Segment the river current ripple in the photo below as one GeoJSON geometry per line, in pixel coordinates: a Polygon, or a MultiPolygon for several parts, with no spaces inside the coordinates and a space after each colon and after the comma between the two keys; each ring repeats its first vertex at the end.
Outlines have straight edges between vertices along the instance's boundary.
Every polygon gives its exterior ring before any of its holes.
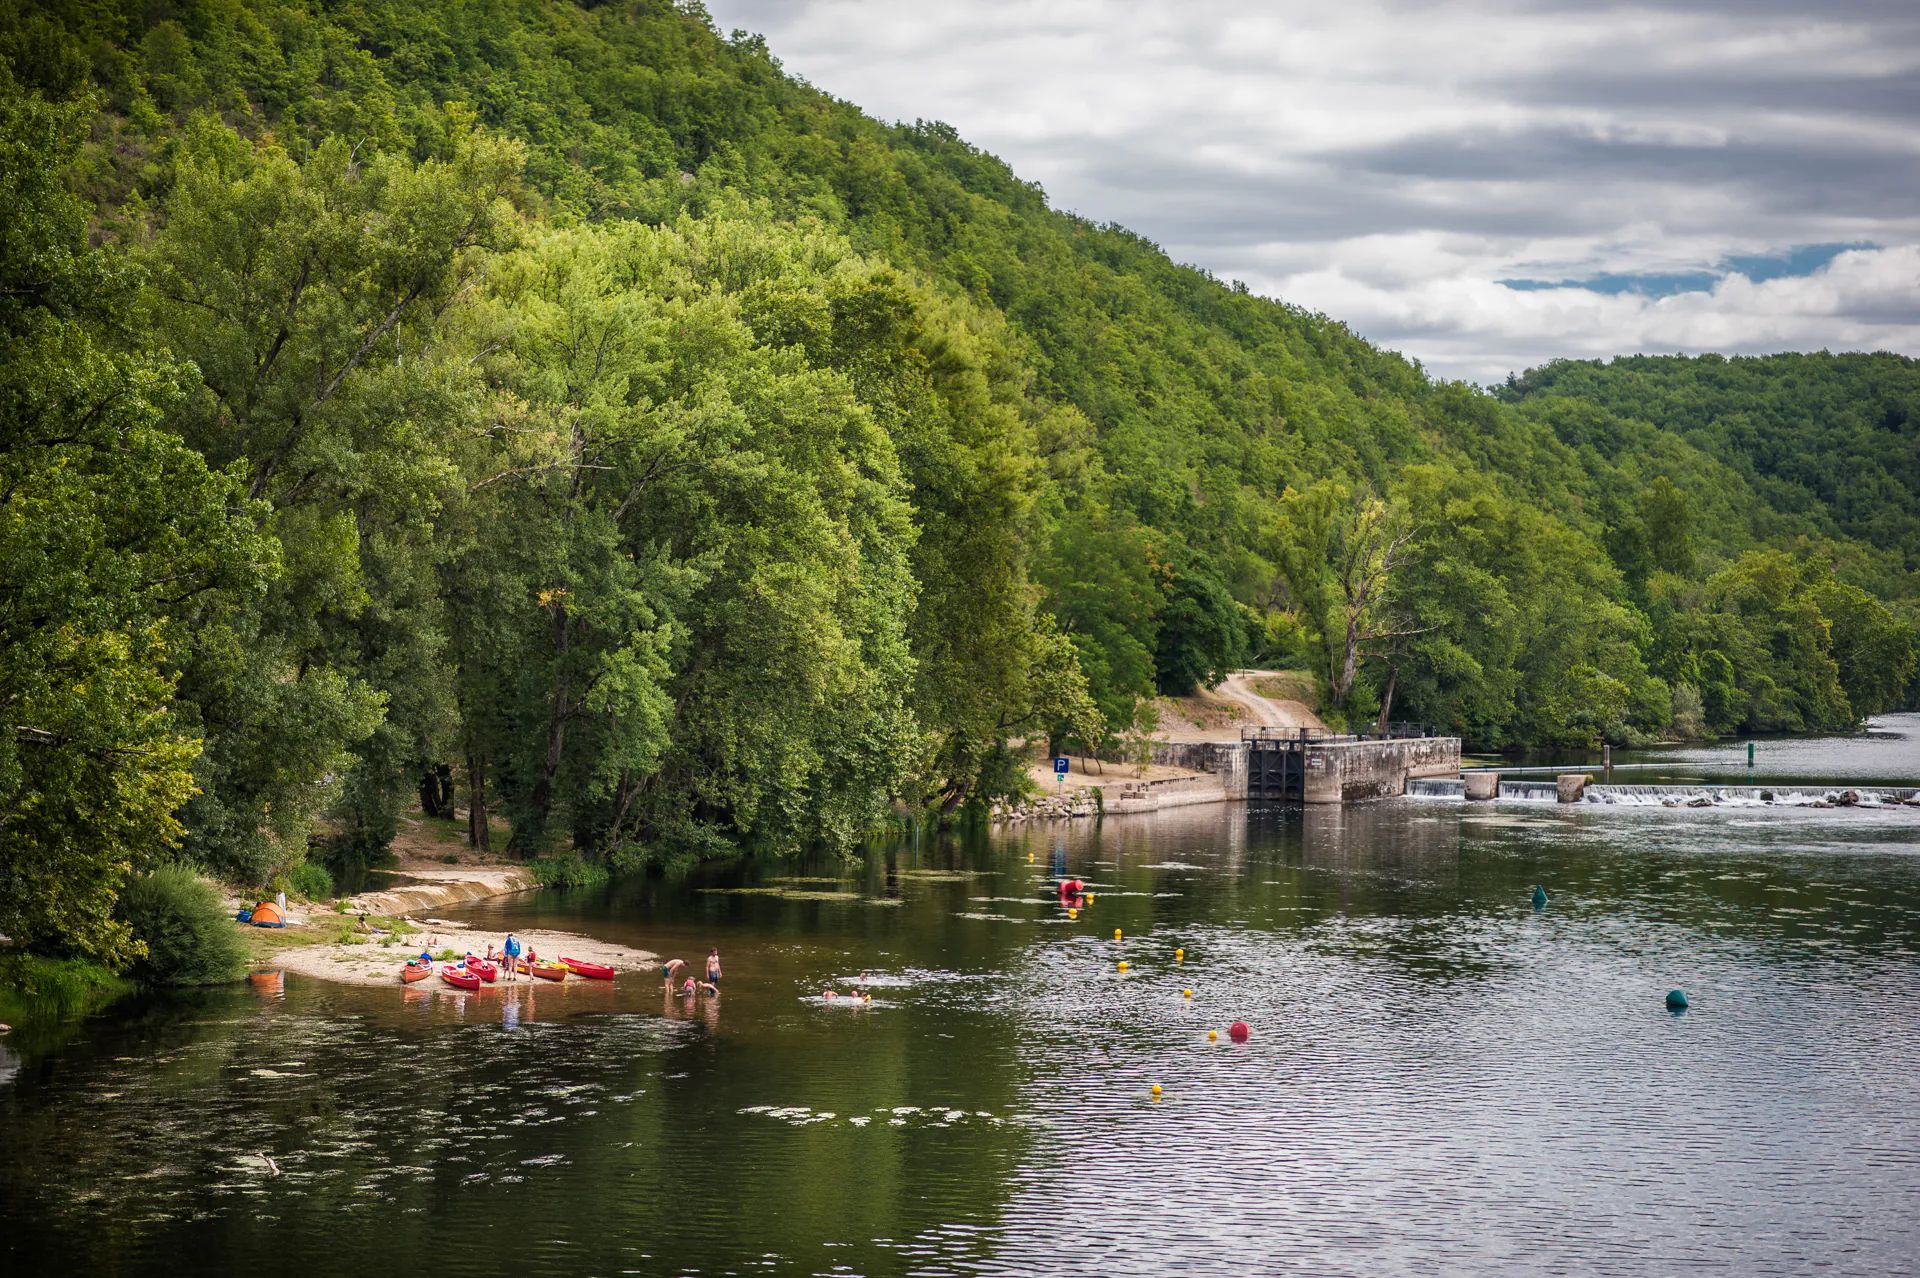
{"type": "MultiPolygon", "coordinates": [[[[196,1274],[273,1268],[286,1276],[408,1269],[545,1274],[1912,1274],[1920,1255],[1920,812],[1572,809],[1399,800],[1328,812],[1206,808],[879,848],[861,862],[710,867],[692,876],[498,901],[470,912],[491,925],[567,927],[691,958],[720,945],[728,972],[719,1001],[666,998],[654,977],[484,993],[354,989],[301,981],[130,1001],[52,1036],[10,1043],[0,1067],[0,1268],[12,1273],[196,1274]],[[1050,891],[1058,870],[1090,881],[1096,899],[1071,919],[1050,891]],[[872,1004],[821,999],[866,977],[872,1004]],[[1676,1016],[1662,1000],[1676,986],[1693,1000],[1676,1016]]],[[[1809,770],[1920,777],[1912,716],[1869,737],[1808,743],[1809,770]]],[[[1771,742],[1783,776],[1796,757],[1771,742]]]]}

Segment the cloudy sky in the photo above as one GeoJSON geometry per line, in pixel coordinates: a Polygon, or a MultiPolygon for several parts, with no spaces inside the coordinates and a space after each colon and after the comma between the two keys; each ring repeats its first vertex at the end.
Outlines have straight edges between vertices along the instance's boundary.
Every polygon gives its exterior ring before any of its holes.
{"type": "Polygon", "coordinates": [[[1562,0],[1239,0],[707,0],[717,26],[761,32],[790,71],[884,119],[942,119],[1046,189],[1055,205],[1147,234],[1176,258],[1335,317],[1443,374],[1485,383],[1552,357],[1681,350],[1889,349],[1920,355],[1920,0],[1654,0],[1630,7],[1562,0]]]}

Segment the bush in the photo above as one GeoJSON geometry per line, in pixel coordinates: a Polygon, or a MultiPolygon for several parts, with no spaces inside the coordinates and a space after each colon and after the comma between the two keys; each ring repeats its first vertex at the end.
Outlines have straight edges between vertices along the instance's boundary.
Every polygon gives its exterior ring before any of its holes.
{"type": "Polygon", "coordinates": [[[320,901],[334,898],[335,888],[333,877],[325,867],[311,862],[304,862],[294,868],[289,877],[289,886],[292,891],[310,900],[320,901]]]}
{"type": "Polygon", "coordinates": [[[0,954],[0,1006],[16,1006],[23,1003],[40,1005],[58,1014],[66,1014],[83,1009],[104,996],[121,992],[129,988],[108,969],[83,959],[60,959],[28,954],[0,954]]]}
{"type": "Polygon", "coordinates": [[[148,874],[131,877],[119,898],[119,914],[129,923],[135,936],[147,944],[148,956],[135,966],[134,975],[152,984],[201,985],[236,979],[245,969],[249,953],[213,886],[182,865],[166,864],[148,874]]]}
{"type": "Polygon", "coordinates": [[[535,859],[527,865],[537,882],[544,887],[564,887],[595,886],[606,883],[611,875],[605,865],[588,861],[574,854],[535,859]]]}

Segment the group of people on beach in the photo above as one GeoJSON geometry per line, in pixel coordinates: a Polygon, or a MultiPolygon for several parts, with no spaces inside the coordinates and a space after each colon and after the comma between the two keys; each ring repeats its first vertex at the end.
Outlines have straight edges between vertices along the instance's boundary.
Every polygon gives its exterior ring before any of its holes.
{"type": "Polygon", "coordinates": [[[677,992],[689,997],[701,994],[718,995],[722,972],[719,951],[715,948],[710,950],[706,960],[705,979],[699,980],[690,974],[686,960],[676,958],[668,960],[663,967],[664,982],[668,995],[677,992]]]}
{"type": "MultiPolygon", "coordinates": [[[[510,981],[515,980],[522,962],[522,942],[510,932],[498,950],[489,941],[484,961],[501,965],[510,981]]],[[[537,960],[537,956],[531,948],[526,948],[523,961],[529,969],[537,960]]]]}

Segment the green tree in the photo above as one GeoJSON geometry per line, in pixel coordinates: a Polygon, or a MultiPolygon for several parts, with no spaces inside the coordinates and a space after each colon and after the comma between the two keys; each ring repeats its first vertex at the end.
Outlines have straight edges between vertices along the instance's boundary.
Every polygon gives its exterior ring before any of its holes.
{"type": "Polygon", "coordinates": [[[75,953],[118,967],[138,957],[141,945],[112,911],[128,872],[178,841],[174,811],[190,796],[197,744],[170,713],[168,659],[193,612],[225,595],[244,599],[272,573],[272,543],[258,537],[236,477],[210,470],[200,456],[155,424],[190,372],[163,359],[115,355],[98,339],[124,317],[134,280],[123,264],[87,244],[82,209],[58,179],[86,132],[86,104],[54,105],[11,84],[0,77],[0,291],[0,708],[0,930],[36,951],[75,953]]]}
{"type": "Polygon", "coordinates": [[[474,388],[465,367],[444,357],[463,293],[474,285],[487,254],[514,242],[519,220],[507,199],[517,179],[521,150],[466,129],[454,112],[444,155],[418,164],[389,153],[362,160],[342,141],[323,143],[301,164],[272,145],[250,144],[204,118],[188,131],[166,217],[142,252],[154,275],[148,300],[158,336],[200,370],[199,386],[168,419],[209,461],[244,473],[249,496],[271,503],[273,530],[287,550],[285,569],[260,608],[207,613],[180,655],[183,720],[208,741],[195,776],[202,792],[185,811],[189,853],[204,864],[256,883],[301,861],[316,817],[339,798],[342,837],[364,856],[382,851],[412,790],[415,770],[450,748],[452,716],[433,566],[446,547],[435,539],[435,518],[455,479],[447,441],[470,421],[474,388]]]}

